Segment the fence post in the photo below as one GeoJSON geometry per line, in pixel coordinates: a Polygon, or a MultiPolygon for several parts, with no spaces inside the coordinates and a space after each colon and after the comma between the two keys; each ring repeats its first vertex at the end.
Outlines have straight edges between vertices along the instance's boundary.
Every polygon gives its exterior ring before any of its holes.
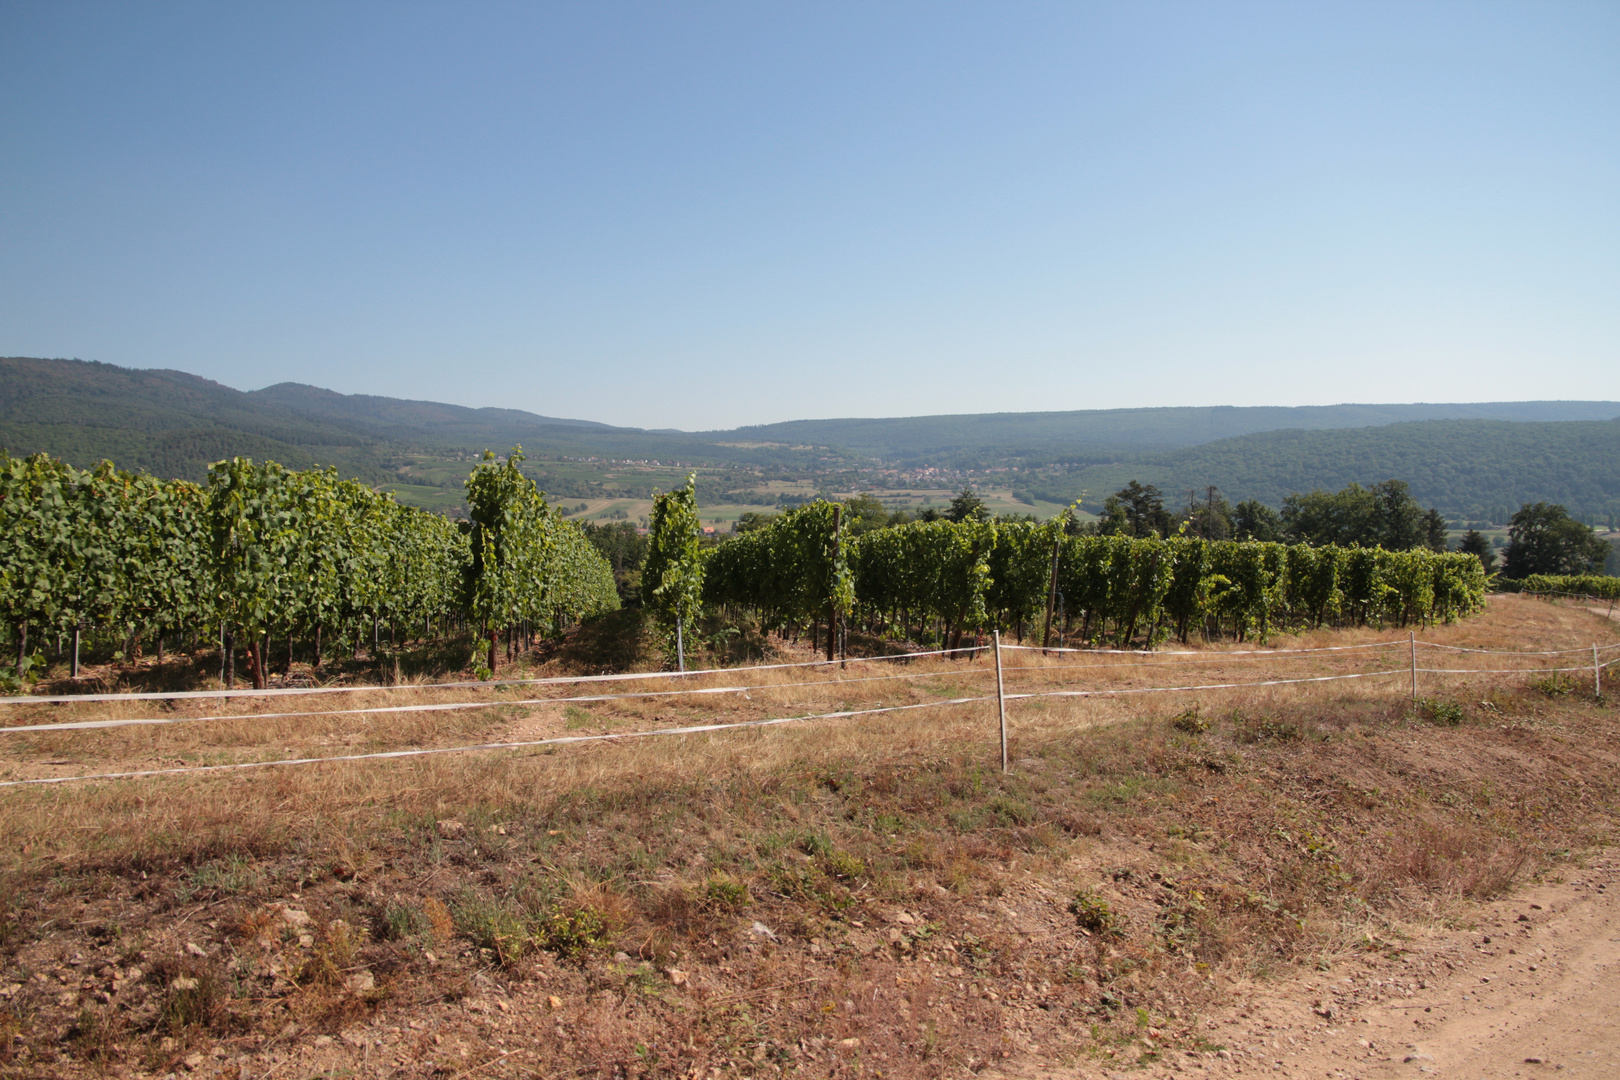
{"type": "Polygon", "coordinates": [[[997,680],[997,694],[1000,738],[1001,768],[1004,773],[1008,771],[1008,756],[1006,714],[1002,663],[999,630],[993,631],[994,650],[997,680]]]}
{"type": "Polygon", "coordinates": [[[1415,645],[1415,631],[1409,631],[1409,641],[1411,664],[1411,698],[1414,705],[1417,701],[1417,679],[1418,675],[1415,645]]]}
{"type": "Polygon", "coordinates": [[[684,663],[683,620],[682,616],[677,616],[677,639],[678,671],[684,673],[686,669],[684,663]]]}
{"type": "Polygon", "coordinates": [[[1594,677],[1594,698],[1601,698],[1601,667],[1599,663],[1599,656],[1598,647],[1595,642],[1592,647],[1593,655],[1594,677]]]}

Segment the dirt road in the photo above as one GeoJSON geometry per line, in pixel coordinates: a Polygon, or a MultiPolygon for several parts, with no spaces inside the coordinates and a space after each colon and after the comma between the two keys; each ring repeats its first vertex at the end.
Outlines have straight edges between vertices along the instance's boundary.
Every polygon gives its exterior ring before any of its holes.
{"type": "Polygon", "coordinates": [[[1611,1080],[1620,1073],[1620,853],[1612,849],[1558,883],[1533,885],[1504,900],[1472,908],[1454,929],[1438,928],[1405,941],[1393,957],[1375,952],[1316,977],[1236,987],[1230,1006],[1203,1023],[1208,1043],[1221,1049],[1169,1051],[1146,1067],[1082,1066],[1076,1070],[1006,1070],[1006,1075],[1049,1080],[1119,1076],[1304,1077],[1369,1080],[1429,1076],[1470,1080],[1546,1076],[1611,1080]]]}

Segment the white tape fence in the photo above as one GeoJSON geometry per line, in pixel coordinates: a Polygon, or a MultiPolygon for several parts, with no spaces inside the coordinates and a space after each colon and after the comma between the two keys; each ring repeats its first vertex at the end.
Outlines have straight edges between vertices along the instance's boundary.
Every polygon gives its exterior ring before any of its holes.
{"type": "Polygon", "coordinates": [[[1416,640],[1395,640],[1307,649],[1190,650],[1044,649],[1038,646],[1004,645],[995,634],[991,645],[832,661],[795,662],[682,672],[631,673],[379,687],[365,686],[13,697],[0,700],[0,704],[60,705],[107,702],[275,697],[364,691],[407,692],[581,685],[642,680],[690,679],[721,674],[734,681],[756,672],[813,668],[991,652],[994,666],[771,684],[752,683],[554,697],[503,698],[317,710],[187,716],[125,717],[0,726],[0,735],[290,718],[390,715],[716,695],[732,695],[889,681],[997,675],[993,693],[902,704],[633,731],[334,755],[4,780],[0,788],[345,762],[384,760],[485,751],[503,751],[699,734],[826,720],[839,720],[991,702],[997,704],[1002,764],[1006,770],[1007,703],[1049,698],[1100,698],[1162,693],[1188,693],[1326,683],[1410,675],[1412,700],[1417,701],[1419,676],[1593,674],[1594,694],[1601,695],[1602,671],[1620,661],[1620,655],[1604,661],[1603,655],[1620,649],[1620,643],[1577,649],[1530,651],[1477,649],[1416,640]],[[1307,659],[1320,654],[1379,655],[1370,651],[1407,647],[1410,663],[1371,671],[1244,681],[1007,692],[1003,672],[1035,672],[1058,676],[1070,671],[1104,669],[1121,673],[1146,668],[1244,662],[1267,659],[1307,659]],[[1419,667],[1416,653],[1420,647],[1465,654],[1534,660],[1590,653],[1591,663],[1573,667],[1459,668],[1419,667]],[[1001,652],[1057,653],[1061,663],[1002,666],[1001,652]],[[1091,655],[1142,660],[1098,664],[1068,663],[1066,657],[1091,655]]]}

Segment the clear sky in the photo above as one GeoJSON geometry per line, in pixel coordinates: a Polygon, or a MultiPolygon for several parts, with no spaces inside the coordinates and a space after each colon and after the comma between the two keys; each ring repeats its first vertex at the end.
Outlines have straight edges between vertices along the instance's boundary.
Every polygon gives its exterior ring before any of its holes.
{"type": "Polygon", "coordinates": [[[797,418],[1176,405],[1620,398],[1620,4],[1612,3],[896,3],[93,3],[0,1],[0,355],[64,356],[191,371],[246,390],[290,379],[342,390],[515,408],[621,424],[700,429],[797,418]]]}

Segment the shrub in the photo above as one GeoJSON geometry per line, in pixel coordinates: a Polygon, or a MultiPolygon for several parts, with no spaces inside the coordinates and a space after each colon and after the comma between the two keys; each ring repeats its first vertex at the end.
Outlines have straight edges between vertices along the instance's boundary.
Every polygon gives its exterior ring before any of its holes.
{"type": "Polygon", "coordinates": [[[1563,697],[1571,693],[1574,688],[1572,680],[1560,673],[1554,672],[1548,676],[1540,679],[1531,680],[1531,688],[1544,696],[1551,698],[1563,697]]]}
{"type": "Polygon", "coordinates": [[[752,899],[747,884],[729,873],[717,872],[709,877],[704,890],[705,902],[711,907],[728,910],[736,910],[747,906],[752,899]]]}
{"type": "Polygon", "coordinates": [[[1438,726],[1456,727],[1460,725],[1464,717],[1463,707],[1458,703],[1440,699],[1422,698],[1417,702],[1417,714],[1438,726]]]}
{"type": "Polygon", "coordinates": [[[1108,903],[1095,890],[1087,888],[1076,891],[1068,907],[1069,912],[1074,915],[1078,926],[1091,933],[1102,935],[1113,933],[1117,929],[1118,919],[1108,903]]]}
{"type": "Polygon", "coordinates": [[[1171,724],[1174,729],[1189,734],[1197,735],[1208,731],[1210,727],[1210,721],[1201,714],[1201,706],[1195,703],[1171,719],[1171,724]]]}

